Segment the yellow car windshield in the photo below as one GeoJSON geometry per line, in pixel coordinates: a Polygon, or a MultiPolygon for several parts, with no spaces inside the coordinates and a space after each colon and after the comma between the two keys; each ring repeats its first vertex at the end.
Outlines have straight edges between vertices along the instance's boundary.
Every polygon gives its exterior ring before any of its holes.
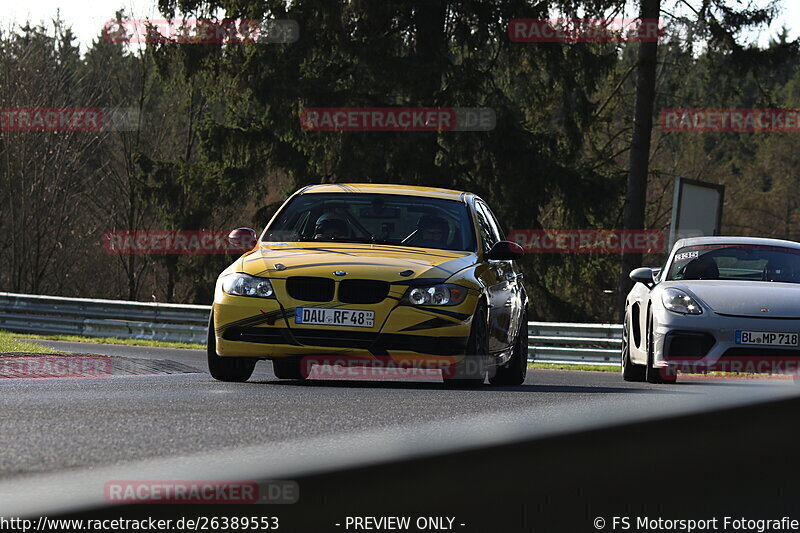
{"type": "Polygon", "coordinates": [[[324,241],[386,244],[461,251],[476,251],[475,238],[468,206],[462,201],[402,195],[352,193],[311,193],[297,196],[283,208],[266,232],[263,240],[269,242],[291,242],[324,241]]]}

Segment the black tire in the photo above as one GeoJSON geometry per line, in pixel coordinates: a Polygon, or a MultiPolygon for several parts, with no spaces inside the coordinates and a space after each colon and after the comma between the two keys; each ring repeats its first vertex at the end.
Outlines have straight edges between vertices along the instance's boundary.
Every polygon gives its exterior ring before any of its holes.
{"type": "Polygon", "coordinates": [[[286,358],[275,359],[272,361],[273,365],[273,371],[276,377],[280,379],[303,380],[308,376],[303,375],[301,368],[301,358],[293,357],[284,357],[286,358]]]}
{"type": "Polygon", "coordinates": [[[630,358],[630,332],[629,316],[626,312],[623,327],[621,353],[621,373],[624,381],[633,382],[642,382],[646,381],[647,366],[643,365],[638,365],[633,363],[630,358]]]}
{"type": "Polygon", "coordinates": [[[214,328],[213,311],[209,319],[208,331],[207,350],[208,366],[210,375],[217,380],[227,382],[244,382],[248,380],[253,373],[257,359],[253,358],[235,357],[220,357],[216,351],[216,338],[214,332],[214,328]]]}
{"type": "Polygon", "coordinates": [[[505,364],[494,369],[493,375],[490,375],[489,382],[492,385],[506,385],[514,386],[523,384],[527,375],[528,345],[528,317],[527,310],[523,310],[519,326],[512,353],[511,359],[505,364]]]}
{"type": "Polygon", "coordinates": [[[486,306],[480,302],[472,320],[472,327],[463,360],[443,370],[443,378],[445,386],[454,387],[480,387],[486,380],[486,361],[488,357],[488,323],[486,306]]]}
{"type": "Polygon", "coordinates": [[[656,368],[653,364],[654,352],[653,329],[653,324],[652,311],[648,308],[648,316],[646,336],[648,360],[646,368],[646,382],[654,384],[672,384],[676,383],[677,379],[676,373],[664,368],[656,368]]]}

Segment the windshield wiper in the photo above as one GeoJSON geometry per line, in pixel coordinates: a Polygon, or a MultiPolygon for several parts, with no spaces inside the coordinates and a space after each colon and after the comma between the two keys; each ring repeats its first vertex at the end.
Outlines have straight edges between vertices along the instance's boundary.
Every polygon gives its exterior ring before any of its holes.
{"type": "Polygon", "coordinates": [[[373,237],[369,242],[374,244],[397,245],[402,245],[402,241],[398,239],[393,239],[381,238],[373,237]]]}

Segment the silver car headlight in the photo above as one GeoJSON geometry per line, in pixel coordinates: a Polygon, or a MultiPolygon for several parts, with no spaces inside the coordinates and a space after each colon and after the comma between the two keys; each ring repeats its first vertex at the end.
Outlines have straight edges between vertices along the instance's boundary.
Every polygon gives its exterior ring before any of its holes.
{"type": "Polygon", "coordinates": [[[461,286],[446,284],[438,284],[433,286],[421,287],[412,287],[408,291],[403,302],[412,305],[457,305],[461,303],[465,300],[468,290],[461,286]]]}
{"type": "Polygon", "coordinates": [[[274,291],[269,279],[253,276],[243,273],[233,273],[224,277],[222,281],[222,290],[226,293],[231,295],[242,296],[266,298],[274,298],[274,291]]]}
{"type": "Polygon", "coordinates": [[[670,311],[682,314],[697,315],[702,314],[702,309],[694,299],[683,291],[675,288],[667,288],[662,293],[662,302],[665,308],[670,311]]]}

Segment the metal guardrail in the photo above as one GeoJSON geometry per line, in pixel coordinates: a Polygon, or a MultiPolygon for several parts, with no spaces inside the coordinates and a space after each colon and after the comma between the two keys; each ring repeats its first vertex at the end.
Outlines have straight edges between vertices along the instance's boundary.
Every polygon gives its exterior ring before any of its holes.
{"type": "Polygon", "coordinates": [[[211,306],[200,305],[172,304],[96,299],[70,298],[0,292],[0,329],[26,333],[79,335],[83,336],[133,338],[180,342],[202,343],[206,341],[207,323],[211,306]]]}
{"type": "Polygon", "coordinates": [[[613,324],[564,323],[548,322],[528,322],[529,361],[546,363],[599,365],[618,366],[619,362],[621,345],[622,325],[613,324]]]}
{"type": "MultiPolygon", "coordinates": [[[[0,292],[0,328],[16,332],[43,334],[62,334],[86,336],[131,338],[194,343],[205,343],[210,306],[140,302],[117,300],[72,298],[0,292]]],[[[621,325],[572,323],[528,322],[529,360],[538,362],[568,364],[618,365],[621,338],[621,325]]]]}

